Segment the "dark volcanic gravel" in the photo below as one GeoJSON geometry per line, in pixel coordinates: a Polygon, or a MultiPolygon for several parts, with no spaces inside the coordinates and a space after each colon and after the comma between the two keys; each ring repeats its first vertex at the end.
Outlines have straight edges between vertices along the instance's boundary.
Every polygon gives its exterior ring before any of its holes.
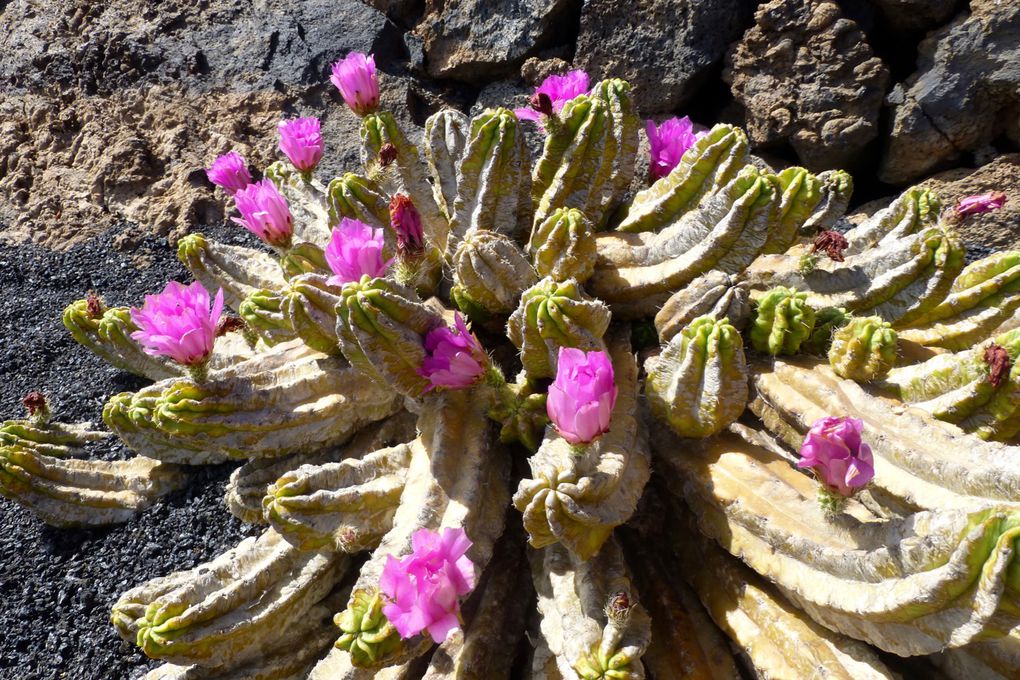
{"type": "MultiPolygon", "coordinates": [[[[189,484],[123,525],[93,530],[57,529],[46,526],[30,512],[0,497],[0,632],[0,680],[131,680],[158,663],[145,658],[133,645],[122,642],[109,621],[109,610],[121,592],[151,578],[194,566],[213,557],[260,529],[242,524],[227,512],[222,500],[225,483],[235,464],[194,468],[189,484]]],[[[101,293],[110,305],[140,304],[143,294],[159,291],[168,279],[191,280],[164,239],[148,238],[132,254],[113,251],[109,244],[121,229],[117,229],[60,254],[34,247],[0,246],[0,381],[0,420],[24,415],[19,399],[31,389],[40,389],[51,399],[56,421],[101,423],[102,405],[111,394],[139,388],[145,381],[112,368],[75,343],[59,321],[64,307],[91,289],[101,293]]],[[[233,228],[206,230],[222,241],[251,244],[246,235],[233,228]]],[[[128,457],[129,453],[113,439],[99,455],[128,457]]]]}

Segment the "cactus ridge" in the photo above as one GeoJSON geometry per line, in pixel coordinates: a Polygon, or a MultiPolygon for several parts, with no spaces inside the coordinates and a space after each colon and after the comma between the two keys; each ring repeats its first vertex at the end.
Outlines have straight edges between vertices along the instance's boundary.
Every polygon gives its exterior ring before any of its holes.
{"type": "Polygon", "coordinates": [[[429,117],[426,121],[424,131],[426,159],[431,177],[435,200],[443,215],[450,219],[453,212],[454,201],[458,193],[457,178],[457,163],[465,150],[470,122],[466,115],[454,109],[442,109],[429,117]]]}
{"type": "Polygon", "coordinates": [[[856,255],[886,243],[894,242],[905,236],[917,233],[936,224],[941,210],[941,202],[937,195],[929,189],[918,187],[912,187],[903,192],[896,200],[859,226],[850,230],[846,234],[849,244],[846,255],[856,255]]]}
{"type": "Polygon", "coordinates": [[[458,246],[453,258],[454,287],[470,301],[489,314],[508,315],[515,309],[522,293],[536,282],[538,277],[519,246],[508,237],[493,231],[477,229],[467,234],[458,246]]]}
{"type": "Polygon", "coordinates": [[[814,309],[807,304],[807,293],[782,287],[778,287],[769,291],[758,301],[755,311],[755,317],[750,328],[749,337],[754,350],[772,355],[796,354],[802,342],[809,338],[814,328],[816,315],[814,309]]]}
{"type": "Polygon", "coordinates": [[[340,301],[340,290],[328,283],[326,276],[319,274],[304,274],[291,279],[283,297],[282,311],[297,336],[310,347],[326,354],[338,354],[340,351],[336,332],[337,316],[336,306],[340,301]]]}
{"type": "Polygon", "coordinates": [[[326,200],[330,228],[335,227],[344,218],[355,219],[376,228],[384,228],[389,226],[389,201],[381,187],[372,180],[354,173],[346,173],[340,177],[331,180],[327,187],[326,200]]]}

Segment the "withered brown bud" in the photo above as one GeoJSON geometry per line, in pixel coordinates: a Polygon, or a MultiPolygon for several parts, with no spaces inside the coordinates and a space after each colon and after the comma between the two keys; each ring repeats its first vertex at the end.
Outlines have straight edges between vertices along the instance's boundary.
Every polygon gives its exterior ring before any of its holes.
{"type": "Polygon", "coordinates": [[[607,617],[612,620],[617,620],[627,617],[633,605],[627,592],[623,591],[619,591],[610,596],[605,612],[607,617]]]}
{"type": "Polygon", "coordinates": [[[28,411],[30,416],[34,417],[38,414],[45,414],[48,410],[47,402],[44,395],[40,391],[34,390],[26,395],[21,401],[28,411]]]}
{"type": "Polygon", "coordinates": [[[534,94],[529,100],[529,104],[531,108],[547,116],[552,115],[553,111],[553,106],[552,101],[549,95],[545,93],[540,92],[534,94]]]}
{"type": "Polygon", "coordinates": [[[246,325],[243,319],[237,316],[231,315],[223,315],[219,321],[216,330],[216,337],[220,337],[230,332],[238,331],[242,331],[245,329],[246,325]]]}
{"type": "Polygon", "coordinates": [[[986,348],[984,355],[984,361],[989,367],[988,382],[995,387],[999,387],[1003,380],[1009,373],[1011,367],[1008,352],[1001,346],[994,344],[986,348]]]}
{"type": "Polygon", "coordinates": [[[398,153],[396,147],[391,143],[386,142],[381,146],[379,154],[379,160],[382,167],[387,167],[396,160],[398,153]]]}
{"type": "Polygon", "coordinates": [[[843,251],[850,245],[844,235],[836,231],[828,230],[824,230],[817,234],[814,241],[811,252],[823,252],[832,260],[838,262],[844,262],[843,251]]]}
{"type": "Polygon", "coordinates": [[[90,318],[99,318],[104,312],[102,301],[97,294],[93,292],[89,292],[86,301],[86,310],[90,318]]]}

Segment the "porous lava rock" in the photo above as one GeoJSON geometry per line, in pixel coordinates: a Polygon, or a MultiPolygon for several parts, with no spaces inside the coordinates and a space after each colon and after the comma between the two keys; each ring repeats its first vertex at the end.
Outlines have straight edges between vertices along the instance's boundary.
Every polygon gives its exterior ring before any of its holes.
{"type": "Polygon", "coordinates": [[[954,11],[960,3],[959,0],[872,0],[879,10],[883,21],[894,31],[918,31],[927,30],[944,22],[951,17],[954,11]]]}

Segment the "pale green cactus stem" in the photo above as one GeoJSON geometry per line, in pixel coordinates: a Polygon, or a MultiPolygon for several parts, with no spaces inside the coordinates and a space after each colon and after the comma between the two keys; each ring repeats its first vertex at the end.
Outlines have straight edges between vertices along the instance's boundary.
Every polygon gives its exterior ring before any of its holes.
{"type": "Polygon", "coordinates": [[[309,242],[303,242],[293,245],[280,259],[279,264],[285,279],[289,280],[303,274],[332,274],[322,248],[309,242]]]}
{"type": "Polygon", "coordinates": [[[225,370],[213,372],[208,380],[199,385],[190,381],[170,379],[133,393],[114,396],[104,408],[104,421],[130,447],[143,455],[170,462],[201,464],[236,458],[274,457],[311,451],[344,442],[358,428],[397,412],[400,398],[385,383],[375,382],[339,357],[328,357],[299,344],[290,343],[225,370]]]}
{"type": "Polygon", "coordinates": [[[733,126],[718,124],[686,151],[673,171],[636,195],[630,205],[625,207],[617,229],[626,232],[659,231],[677,222],[683,215],[697,207],[702,198],[728,184],[749,161],[749,149],[745,132],[733,126]]]}
{"type": "Polygon", "coordinates": [[[191,273],[206,289],[215,292],[218,288],[223,288],[225,305],[237,309],[244,299],[259,290],[277,291],[285,288],[286,281],[277,259],[261,250],[224,244],[205,238],[202,234],[194,233],[185,236],[178,241],[178,258],[191,273]]]}
{"type": "Polygon", "coordinates": [[[322,600],[342,577],[349,564],[347,555],[299,550],[286,542],[270,528],[257,538],[249,538],[213,560],[194,569],[156,578],[124,593],[113,607],[111,620],[123,638],[138,645],[147,656],[174,662],[216,667],[229,666],[256,658],[284,631],[300,622],[318,601],[322,600]]]}
{"type": "Polygon", "coordinates": [[[450,243],[451,247],[476,230],[496,232],[515,240],[522,240],[531,225],[532,210],[530,197],[531,179],[528,170],[530,160],[522,129],[514,113],[507,108],[488,109],[471,119],[466,145],[457,165],[456,183],[457,191],[450,220],[450,243]]]}
{"type": "Polygon", "coordinates": [[[510,340],[521,352],[522,363],[530,379],[551,378],[556,375],[557,358],[560,347],[573,347],[587,351],[604,350],[603,338],[609,326],[612,316],[608,308],[598,300],[586,295],[576,280],[559,281],[547,276],[520,295],[520,304],[507,322],[507,334],[510,340]]]}
{"type": "Polygon", "coordinates": [[[454,202],[458,192],[457,179],[457,164],[465,149],[470,126],[470,121],[466,115],[455,109],[443,109],[431,115],[426,121],[424,129],[424,150],[432,181],[433,191],[436,202],[442,212],[448,219],[452,218],[454,202]]]}
{"type": "Polygon", "coordinates": [[[698,528],[771,582],[795,605],[823,626],[902,656],[926,654],[962,646],[978,639],[1000,639],[1016,646],[1020,618],[1015,599],[1020,583],[1013,546],[1020,537],[1020,513],[1000,506],[978,510],[925,511],[889,518],[877,516],[855,499],[848,500],[845,513],[836,523],[827,517],[815,498],[817,483],[790,465],[784,456],[730,433],[682,444],[663,427],[653,431],[653,445],[665,479],[698,517],[698,528]]]}
{"type": "Polygon", "coordinates": [[[750,321],[751,311],[747,287],[738,281],[736,277],[717,270],[712,270],[694,280],[686,287],[678,291],[666,301],[655,317],[654,323],[658,338],[661,343],[666,343],[697,318],[707,316],[717,320],[725,320],[737,329],[743,329],[750,321]]]}
{"type": "MultiPolygon", "coordinates": [[[[572,207],[584,210],[594,196],[601,196],[606,184],[612,180],[601,164],[607,157],[617,153],[611,132],[612,121],[608,104],[601,99],[582,95],[567,102],[548,131],[542,156],[534,166],[532,177],[532,200],[535,210],[534,220],[541,223],[555,208],[572,207]]],[[[596,215],[588,215],[594,224],[596,215]]]]}
{"type": "Polygon", "coordinates": [[[112,365],[122,370],[154,380],[183,375],[185,372],[181,366],[167,359],[146,354],[129,335],[138,329],[130,318],[129,308],[124,307],[108,308],[97,298],[77,300],[63,310],[62,320],[64,325],[76,341],[112,365]]]}
{"type": "Polygon", "coordinates": [[[50,421],[43,423],[33,420],[8,420],[0,423],[0,446],[26,450],[42,455],[61,458],[82,453],[84,446],[90,442],[100,441],[110,436],[109,432],[91,430],[91,423],[67,424],[50,421]]]}
{"type": "Polygon", "coordinates": [[[340,289],[328,283],[327,276],[313,273],[300,275],[292,278],[283,294],[282,311],[294,332],[310,347],[327,354],[335,354],[340,352],[336,334],[337,316],[336,306],[340,301],[340,289]]]}
{"type": "Polygon", "coordinates": [[[603,228],[609,220],[614,210],[619,206],[629,189],[635,172],[641,123],[633,102],[631,85],[622,79],[614,78],[598,82],[591,89],[590,96],[604,101],[607,105],[608,123],[608,136],[605,151],[598,161],[600,165],[586,203],[580,207],[596,228],[603,228]]]}
{"type": "Polygon", "coordinates": [[[546,406],[547,392],[537,383],[529,379],[527,371],[521,371],[514,384],[504,382],[496,396],[496,403],[489,411],[489,417],[501,424],[500,440],[504,443],[518,442],[534,453],[541,444],[545,429],[549,422],[546,406]]]}
{"type": "Polygon", "coordinates": [[[625,334],[622,330],[607,340],[608,351],[613,363],[618,395],[609,430],[580,452],[558,434],[553,426],[547,427],[545,439],[537,453],[530,458],[531,477],[521,481],[514,497],[514,506],[522,513],[530,544],[537,548],[560,543],[581,560],[589,559],[597,553],[616,527],[631,518],[649,475],[649,458],[643,424],[637,415],[637,364],[625,334]]]}
{"type": "Polygon", "coordinates": [[[408,140],[390,112],[380,111],[363,117],[361,130],[362,160],[369,178],[378,181],[389,195],[402,191],[410,196],[421,217],[424,234],[427,240],[442,252],[446,252],[449,233],[449,221],[440,209],[427,178],[417,147],[408,140]],[[386,167],[380,166],[380,152],[385,144],[392,145],[396,158],[386,167]]]}
{"type": "Polygon", "coordinates": [[[837,307],[825,307],[816,311],[814,327],[809,336],[801,345],[801,350],[808,353],[827,357],[835,332],[849,323],[852,317],[845,309],[837,307]]]}
{"type": "Polygon", "coordinates": [[[470,310],[476,307],[491,315],[509,315],[516,307],[522,292],[537,281],[537,275],[518,245],[502,234],[476,228],[468,233],[458,246],[452,261],[454,273],[454,288],[451,294],[463,311],[470,314],[470,310]]]}
{"type": "Polygon", "coordinates": [[[265,169],[264,176],[272,181],[281,195],[285,198],[294,221],[293,228],[295,241],[303,241],[313,243],[324,248],[329,242],[329,217],[326,204],[326,189],[318,180],[306,178],[288,162],[276,161],[265,169]]]}
{"type": "Polygon", "coordinates": [[[527,250],[535,269],[540,277],[550,277],[558,281],[574,279],[582,285],[594,272],[596,253],[594,233],[591,223],[580,210],[573,208],[557,208],[543,221],[535,224],[528,244],[527,250]]]}
{"type": "Polygon", "coordinates": [[[262,289],[253,292],[241,302],[237,308],[240,316],[244,321],[248,329],[257,336],[263,345],[269,347],[295,340],[298,336],[284,310],[284,294],[282,290],[276,291],[262,289]]]}
{"type": "Polygon", "coordinates": [[[494,434],[485,413],[487,401],[475,390],[450,390],[426,395],[419,422],[419,437],[413,443],[404,489],[390,529],[362,568],[347,608],[334,619],[342,632],[336,646],[349,651],[353,665],[375,668],[400,664],[423,654],[433,645],[428,635],[402,640],[381,612],[382,594],[378,591],[381,574],[389,556],[400,556],[410,552],[412,534],[420,529],[462,528],[473,543],[467,554],[479,575],[486,568],[497,539],[501,535],[508,501],[509,457],[494,444],[494,434]]]}
{"type": "Polygon", "coordinates": [[[654,315],[672,294],[709,270],[716,269],[728,274],[737,274],[750,265],[764,247],[777,196],[772,180],[752,166],[747,166],[729,183],[705,199],[698,208],[687,213],[665,230],[652,234],[609,233],[596,235],[597,255],[595,272],[586,285],[590,292],[609,304],[620,318],[637,318],[654,315]]]}
{"type": "Polygon", "coordinates": [[[896,331],[878,317],[857,317],[849,320],[847,324],[834,332],[828,355],[829,363],[835,373],[841,377],[859,382],[870,382],[883,377],[889,372],[897,360],[898,342],[896,331]]]}
{"type": "Polygon", "coordinates": [[[574,680],[643,680],[645,673],[641,659],[651,640],[651,621],[638,599],[637,590],[633,588],[622,552],[615,540],[609,539],[596,556],[580,561],[560,545],[551,545],[530,554],[532,574],[538,597],[541,631],[562,678],[574,680]]]}
{"type": "Polygon", "coordinates": [[[361,281],[345,284],[341,292],[341,299],[337,306],[337,322],[336,331],[342,352],[351,364],[373,379],[389,385],[401,394],[415,398],[421,395],[430,385],[429,381],[419,374],[419,370],[425,357],[424,336],[431,330],[443,324],[442,316],[420,302],[412,289],[387,279],[371,279],[366,276],[361,281]]]}
{"type": "Polygon", "coordinates": [[[677,433],[685,437],[708,437],[721,431],[743,414],[748,397],[748,372],[740,333],[726,321],[704,316],[697,319],[667,343],[658,357],[650,358],[646,364],[645,394],[654,415],[670,424],[677,433]]]}
{"type": "Polygon", "coordinates": [[[794,244],[801,228],[813,211],[822,202],[822,181],[803,167],[790,167],[781,171],[775,176],[780,195],[777,214],[771,222],[768,239],[763,253],[782,253],[794,244]]]}
{"type": "Polygon", "coordinates": [[[327,190],[327,205],[330,228],[338,225],[343,218],[355,219],[376,228],[389,226],[389,200],[379,184],[368,178],[349,172],[330,181],[327,190]]]}
{"type": "Polygon", "coordinates": [[[801,343],[809,338],[815,324],[815,312],[807,303],[807,294],[793,289],[778,287],[769,291],[757,302],[754,319],[750,327],[749,336],[753,348],[757,351],[773,355],[794,354],[799,350],[801,343]]]}
{"type": "Polygon", "coordinates": [[[850,245],[845,252],[846,256],[857,255],[869,249],[922,231],[937,224],[941,208],[941,202],[938,196],[929,189],[921,187],[911,187],[905,191],[894,201],[858,226],[845,233],[850,245]]]}

